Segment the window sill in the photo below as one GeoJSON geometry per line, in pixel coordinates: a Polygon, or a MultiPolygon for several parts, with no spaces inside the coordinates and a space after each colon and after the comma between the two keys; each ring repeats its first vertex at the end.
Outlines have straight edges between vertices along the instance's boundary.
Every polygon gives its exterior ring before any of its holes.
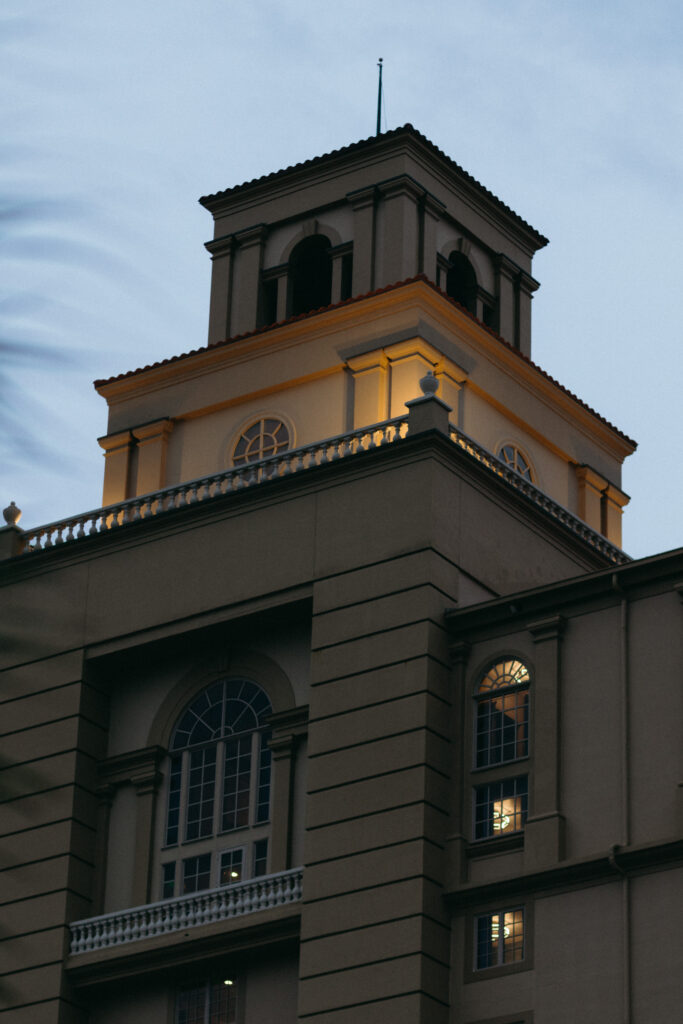
{"type": "Polygon", "coordinates": [[[524,849],[524,833],[520,831],[507,836],[500,836],[472,841],[467,847],[466,852],[466,856],[470,859],[506,853],[524,849]]]}

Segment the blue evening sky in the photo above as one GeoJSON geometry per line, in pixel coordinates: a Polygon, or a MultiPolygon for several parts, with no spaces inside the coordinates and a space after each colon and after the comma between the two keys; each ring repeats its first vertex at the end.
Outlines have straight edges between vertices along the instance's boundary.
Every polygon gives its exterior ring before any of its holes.
{"type": "Polygon", "coordinates": [[[306,0],[174,0],[6,0],[0,13],[1,160],[0,167],[0,415],[2,507],[13,498],[24,511],[22,527],[44,523],[101,504],[102,453],[95,439],[106,432],[106,406],[91,382],[202,345],[206,340],[210,263],[202,243],[211,236],[211,219],[196,198],[366,137],[374,132],[377,57],[385,58],[386,128],[410,122],[551,240],[533,263],[541,288],[534,299],[533,357],[541,366],[640,443],[626,464],[623,484],[633,499],[625,514],[624,548],[634,556],[650,554],[683,544],[680,404],[682,359],[680,298],[683,172],[683,7],[668,0],[555,3],[550,0],[442,0],[377,2],[306,0]]]}

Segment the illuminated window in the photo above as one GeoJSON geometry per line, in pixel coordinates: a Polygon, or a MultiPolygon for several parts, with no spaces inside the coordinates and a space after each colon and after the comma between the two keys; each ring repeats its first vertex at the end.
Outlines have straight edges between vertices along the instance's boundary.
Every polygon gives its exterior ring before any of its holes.
{"type": "Polygon", "coordinates": [[[474,968],[478,971],[523,961],[525,953],[524,942],[524,912],[523,907],[481,915],[475,918],[474,968]]]}
{"type": "Polygon", "coordinates": [[[521,450],[516,445],[510,444],[504,444],[497,455],[508,467],[530,482],[534,482],[528,460],[521,450]]]}
{"type": "Polygon", "coordinates": [[[201,986],[179,991],[176,996],[175,1017],[175,1024],[233,1024],[236,1020],[237,996],[237,986],[233,978],[228,978],[215,982],[211,982],[201,986]]]}
{"type": "Polygon", "coordinates": [[[525,665],[517,659],[509,659],[495,663],[481,679],[477,692],[475,764],[478,768],[504,763],[528,756],[528,700],[529,674],[525,665]]]}
{"type": "Polygon", "coordinates": [[[281,420],[274,418],[263,418],[253,423],[242,432],[233,450],[233,462],[235,466],[243,465],[264,459],[286,450],[290,447],[290,438],[288,429],[281,420]]]}
{"type": "Polygon", "coordinates": [[[268,719],[272,711],[268,696],[254,683],[244,678],[227,678],[214,683],[193,700],[180,717],[171,739],[168,779],[165,843],[167,854],[174,848],[176,856],[161,865],[161,898],[187,894],[220,885],[231,884],[267,871],[271,776],[268,719]]]}
{"type": "Polygon", "coordinates": [[[519,831],[523,828],[527,815],[528,791],[528,781],[526,775],[511,779],[507,779],[481,786],[475,788],[475,812],[474,835],[475,839],[490,838],[519,831]]]}

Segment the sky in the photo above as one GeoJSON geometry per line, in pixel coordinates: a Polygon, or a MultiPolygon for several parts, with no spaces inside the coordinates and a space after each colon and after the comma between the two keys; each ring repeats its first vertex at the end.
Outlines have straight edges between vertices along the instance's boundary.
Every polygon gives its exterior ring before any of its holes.
{"type": "Polygon", "coordinates": [[[375,132],[378,57],[384,58],[384,130],[409,122],[551,240],[534,259],[533,360],[640,444],[624,466],[623,486],[632,499],[624,515],[624,549],[636,558],[683,545],[683,475],[676,459],[681,437],[683,170],[683,6],[673,0],[595,0],[561,5],[551,0],[376,0],[251,0],[249,4],[232,0],[5,0],[0,15],[0,504],[14,500],[23,511],[21,526],[31,527],[100,506],[104,456],[95,439],[106,433],[106,404],[91,387],[94,381],[206,344],[208,314],[211,220],[197,198],[368,137],[375,132]]]}

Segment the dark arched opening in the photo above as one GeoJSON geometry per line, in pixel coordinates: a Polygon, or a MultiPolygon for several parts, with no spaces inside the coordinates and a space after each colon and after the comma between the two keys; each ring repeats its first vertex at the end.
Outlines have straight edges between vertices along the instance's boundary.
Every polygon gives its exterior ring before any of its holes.
{"type": "Polygon", "coordinates": [[[330,242],[327,237],[317,234],[304,239],[296,245],[292,252],[289,263],[289,315],[296,315],[331,304],[332,264],[330,253],[330,242]]]}
{"type": "Polygon", "coordinates": [[[467,309],[467,310],[476,316],[477,284],[476,275],[471,263],[461,252],[453,251],[449,257],[449,268],[447,274],[446,290],[448,295],[467,309]]]}

